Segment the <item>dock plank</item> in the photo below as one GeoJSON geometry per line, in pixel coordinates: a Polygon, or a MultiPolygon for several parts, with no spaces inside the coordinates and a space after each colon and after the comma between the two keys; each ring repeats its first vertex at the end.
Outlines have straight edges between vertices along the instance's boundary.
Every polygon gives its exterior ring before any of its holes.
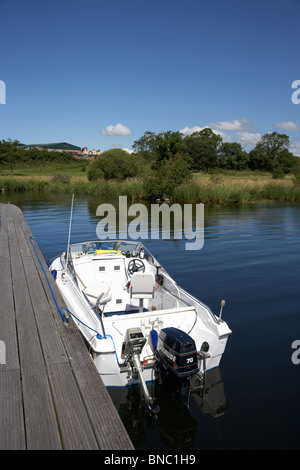
{"type": "Polygon", "coordinates": [[[65,305],[60,293],[57,290],[54,279],[49,271],[38,246],[33,238],[32,243],[28,242],[31,235],[27,224],[21,221],[21,224],[26,235],[27,241],[47,295],[48,301],[52,309],[53,313],[59,321],[61,338],[64,344],[70,363],[84,402],[100,448],[104,450],[125,449],[133,449],[133,446],[129,439],[128,435],[118,415],[116,417],[116,411],[106,388],[101,378],[96,369],[91,357],[87,352],[83,339],[78,329],[70,317],[70,325],[65,327],[58,313],[57,307],[49,290],[46,282],[45,272],[51,288],[56,292],[55,296],[58,307],[62,312],[65,305]],[[35,251],[39,258],[39,262],[35,255],[35,251]]]}
{"type": "Polygon", "coordinates": [[[24,423],[23,406],[21,388],[21,378],[18,370],[10,370],[6,371],[0,371],[0,416],[1,420],[0,431],[0,450],[25,450],[26,448],[25,428],[24,423]]]}
{"type": "Polygon", "coordinates": [[[35,318],[41,341],[45,362],[51,364],[55,364],[63,362],[68,362],[68,359],[65,348],[61,340],[61,334],[54,319],[53,312],[50,313],[50,306],[39,276],[32,258],[27,256],[22,259],[28,284],[35,287],[30,290],[30,296],[35,318]]]}
{"type": "Polygon", "coordinates": [[[0,365],[0,449],[72,449],[133,450],[134,448],[119,416],[87,350],[82,337],[71,319],[69,327],[63,322],[59,312],[65,307],[64,302],[51,275],[21,211],[18,207],[8,204],[0,204],[0,261],[1,265],[0,292],[0,338],[7,347],[7,361],[0,365]]]}
{"type": "Polygon", "coordinates": [[[60,427],[64,449],[73,450],[97,450],[99,448],[92,426],[79,390],[76,383],[75,378],[68,364],[49,365],[49,376],[52,387],[57,413],[59,417],[60,427]]]}
{"type": "Polygon", "coordinates": [[[25,421],[27,444],[27,449],[61,449],[61,443],[60,435],[46,369],[43,357],[41,345],[33,310],[27,282],[20,252],[17,238],[12,221],[8,226],[8,232],[10,247],[11,266],[16,320],[17,324],[18,340],[21,370],[25,421]]]}
{"type": "Polygon", "coordinates": [[[0,300],[1,298],[0,307],[0,340],[5,343],[6,360],[5,364],[0,364],[0,371],[19,369],[19,357],[16,326],[14,307],[12,283],[11,267],[9,258],[0,256],[0,260],[1,272],[6,274],[1,276],[0,289],[0,300]]]}

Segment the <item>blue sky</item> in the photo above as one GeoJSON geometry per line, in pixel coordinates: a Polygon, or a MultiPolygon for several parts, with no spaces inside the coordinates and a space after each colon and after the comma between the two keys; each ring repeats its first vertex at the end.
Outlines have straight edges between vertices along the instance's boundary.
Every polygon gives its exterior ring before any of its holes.
{"type": "Polygon", "coordinates": [[[249,151],[264,133],[276,131],[289,134],[292,152],[300,156],[300,104],[292,103],[292,82],[300,80],[299,59],[299,36],[300,0],[215,0],[211,2],[199,0],[126,0],[103,1],[99,0],[0,0],[0,80],[5,84],[6,104],[0,104],[0,139],[16,139],[26,144],[64,141],[90,149],[106,150],[115,146],[131,149],[131,144],[149,130],[155,133],[180,130],[186,134],[208,126],[221,134],[224,141],[239,142],[249,151]]]}

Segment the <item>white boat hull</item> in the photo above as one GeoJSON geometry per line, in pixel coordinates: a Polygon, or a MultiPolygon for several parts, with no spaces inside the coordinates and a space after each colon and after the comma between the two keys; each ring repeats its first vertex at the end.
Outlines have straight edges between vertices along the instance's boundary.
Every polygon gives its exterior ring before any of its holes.
{"type": "MultiPolygon", "coordinates": [[[[137,371],[122,353],[127,331],[132,328],[140,328],[145,341],[140,357],[144,381],[149,382],[155,380],[157,376],[155,369],[157,361],[152,348],[150,331],[155,330],[159,336],[161,330],[172,327],[187,333],[194,341],[199,353],[205,341],[210,347],[204,361],[199,354],[199,371],[208,370],[219,366],[229,336],[231,331],[225,322],[216,318],[209,308],[180,288],[164,270],[160,269],[160,280],[155,287],[152,297],[146,295],[143,306],[148,307],[141,309],[140,297],[134,297],[128,286],[133,279],[127,276],[127,268],[131,258],[125,257],[124,253],[84,254],[75,252],[72,256],[73,269],[67,269],[63,257],[55,259],[50,268],[55,273],[57,285],[65,301],[72,319],[76,323],[87,343],[97,369],[106,387],[122,387],[138,384],[140,380],[137,371]],[[95,278],[102,287],[111,281],[110,292],[100,295],[107,295],[107,300],[102,310],[97,311],[87,288],[87,283],[95,285],[95,278]],[[116,277],[110,276],[110,269],[116,272],[116,277]],[[105,267],[105,276],[101,276],[105,267]],[[119,290],[115,289],[118,283],[119,290]]],[[[157,264],[151,262],[146,267],[146,271],[156,273],[157,264]]]]}

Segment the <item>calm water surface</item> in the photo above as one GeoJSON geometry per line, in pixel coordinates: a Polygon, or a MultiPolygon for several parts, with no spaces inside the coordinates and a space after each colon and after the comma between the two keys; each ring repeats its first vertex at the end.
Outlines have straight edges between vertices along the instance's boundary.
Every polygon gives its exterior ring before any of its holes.
{"type": "MultiPolygon", "coordinates": [[[[156,421],[145,415],[138,390],[110,391],[111,395],[133,442],[137,449],[160,450],[180,449],[185,450],[218,449],[299,449],[300,425],[300,365],[294,365],[291,358],[294,351],[291,347],[294,340],[300,340],[300,205],[261,204],[241,207],[205,207],[205,239],[203,248],[197,252],[184,250],[185,240],[149,240],[144,242],[160,262],[182,287],[206,303],[218,314],[221,299],[227,300],[222,315],[233,331],[219,369],[208,376],[204,392],[192,393],[187,404],[181,403],[176,394],[155,385],[154,392],[161,410],[156,421]]],[[[5,195],[0,195],[0,202],[10,202],[20,206],[35,238],[60,245],[67,245],[71,197],[62,195],[5,195]]],[[[96,208],[102,202],[86,197],[75,197],[71,243],[96,238],[96,226],[99,219],[96,215],[96,208]]],[[[59,247],[38,242],[46,260],[61,252],[59,247]]]]}

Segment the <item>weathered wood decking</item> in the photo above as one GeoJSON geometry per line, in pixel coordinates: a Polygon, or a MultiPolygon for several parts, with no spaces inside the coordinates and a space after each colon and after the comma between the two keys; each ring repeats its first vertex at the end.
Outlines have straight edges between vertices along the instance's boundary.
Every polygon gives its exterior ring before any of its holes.
{"type": "MultiPolygon", "coordinates": [[[[0,338],[2,350],[0,356],[0,378],[0,450],[15,449],[78,449],[133,450],[133,446],[118,414],[84,344],[79,332],[70,319],[70,325],[66,326],[61,319],[43,272],[30,241],[31,233],[20,209],[14,205],[0,204],[0,338]],[[3,361],[3,346],[5,346],[5,361],[3,361]]],[[[41,260],[61,311],[64,304],[53,279],[36,244],[34,245],[41,260]]]]}

